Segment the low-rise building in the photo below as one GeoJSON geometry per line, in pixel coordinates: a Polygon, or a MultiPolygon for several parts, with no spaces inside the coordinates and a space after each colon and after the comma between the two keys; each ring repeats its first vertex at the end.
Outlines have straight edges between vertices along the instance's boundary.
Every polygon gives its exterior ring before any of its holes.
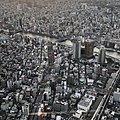
{"type": "Polygon", "coordinates": [[[86,97],[82,97],[82,98],[78,104],[77,107],[79,109],[85,110],[83,111],[88,112],[89,111],[92,104],[92,99],[86,97]]]}

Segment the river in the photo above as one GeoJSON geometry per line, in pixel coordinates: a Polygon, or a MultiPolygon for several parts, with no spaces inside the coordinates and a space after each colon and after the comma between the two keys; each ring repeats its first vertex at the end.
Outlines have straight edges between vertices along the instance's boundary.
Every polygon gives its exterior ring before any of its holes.
{"type": "MultiPolygon", "coordinates": [[[[51,38],[46,36],[39,35],[32,33],[23,33],[22,35],[31,37],[32,38],[38,38],[42,40],[49,41],[53,42],[54,43],[59,41],[55,38],[51,38]]],[[[106,51],[106,55],[110,56],[116,59],[120,60],[120,53],[108,51],[106,51]]],[[[60,42],[60,44],[71,46],[72,46],[72,42],[69,40],[68,40],[64,42],[60,42]]],[[[94,52],[99,52],[99,49],[95,47],[94,50],[94,52]]],[[[9,30],[0,29],[1,30],[6,31],[4,32],[9,32],[9,30]]],[[[18,33],[16,34],[20,34],[22,33],[18,33]]]]}
{"type": "MultiPolygon", "coordinates": [[[[47,41],[57,42],[58,40],[56,38],[52,38],[44,36],[32,34],[30,33],[31,34],[27,33],[22,34],[25,36],[28,36],[32,38],[39,38],[44,40],[47,41]]],[[[120,60],[120,54],[116,52],[106,51],[106,55],[107,55],[120,60]]],[[[71,46],[72,46],[72,42],[68,40],[64,42],[60,42],[60,44],[71,46]]],[[[95,47],[94,50],[94,52],[99,52],[99,49],[95,47]]]]}

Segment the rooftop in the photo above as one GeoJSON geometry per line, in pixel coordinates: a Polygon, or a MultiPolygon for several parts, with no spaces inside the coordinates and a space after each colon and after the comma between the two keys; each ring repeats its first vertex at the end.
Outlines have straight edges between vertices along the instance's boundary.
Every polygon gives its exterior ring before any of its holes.
{"type": "Polygon", "coordinates": [[[89,106],[91,101],[93,101],[89,98],[84,97],[80,100],[79,105],[86,107],[88,107],[89,106]]]}

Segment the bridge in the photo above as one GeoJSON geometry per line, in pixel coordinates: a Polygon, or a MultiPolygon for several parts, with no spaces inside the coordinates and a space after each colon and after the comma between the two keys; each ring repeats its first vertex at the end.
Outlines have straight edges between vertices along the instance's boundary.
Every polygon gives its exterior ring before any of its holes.
{"type": "MultiPolygon", "coordinates": [[[[120,62],[120,59],[119,58],[115,58],[110,55],[106,55],[106,58],[110,58],[115,62],[120,62]]],[[[100,55],[99,54],[99,52],[95,51],[94,50],[94,54],[100,55]]]]}
{"type": "Polygon", "coordinates": [[[120,39],[113,39],[109,40],[101,40],[101,42],[105,42],[104,41],[111,43],[120,44],[120,39]]]}

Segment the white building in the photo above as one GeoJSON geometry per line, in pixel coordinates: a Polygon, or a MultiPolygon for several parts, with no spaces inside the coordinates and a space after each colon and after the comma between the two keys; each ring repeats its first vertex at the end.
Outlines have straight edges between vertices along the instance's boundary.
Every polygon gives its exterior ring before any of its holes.
{"type": "Polygon", "coordinates": [[[92,99],[84,97],[83,97],[80,101],[77,106],[78,110],[80,110],[80,109],[86,112],[88,112],[89,111],[92,104],[92,99]]]}
{"type": "Polygon", "coordinates": [[[63,118],[59,115],[57,115],[56,118],[56,120],[61,120],[63,118]]]}
{"type": "Polygon", "coordinates": [[[88,84],[89,85],[93,85],[94,81],[95,80],[91,79],[87,78],[88,84]]]}
{"type": "Polygon", "coordinates": [[[29,116],[29,105],[30,104],[26,103],[22,106],[22,111],[24,115],[25,116],[29,116]]]}
{"type": "Polygon", "coordinates": [[[81,110],[77,110],[75,113],[74,115],[73,113],[73,117],[78,118],[76,119],[80,119],[81,118],[84,111],[81,110]]]}

